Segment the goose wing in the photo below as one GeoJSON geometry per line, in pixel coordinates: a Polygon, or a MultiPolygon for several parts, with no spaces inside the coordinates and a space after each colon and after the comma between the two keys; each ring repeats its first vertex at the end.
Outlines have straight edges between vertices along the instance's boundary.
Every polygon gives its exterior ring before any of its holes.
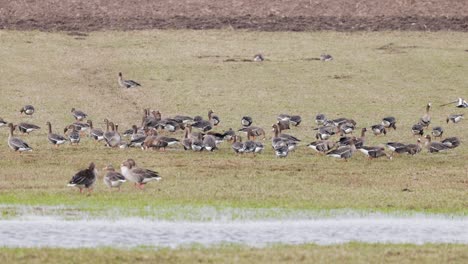
{"type": "Polygon", "coordinates": [[[24,149],[28,150],[32,149],[27,143],[20,139],[15,137],[12,137],[9,141],[10,145],[14,147],[16,149],[24,149]]]}

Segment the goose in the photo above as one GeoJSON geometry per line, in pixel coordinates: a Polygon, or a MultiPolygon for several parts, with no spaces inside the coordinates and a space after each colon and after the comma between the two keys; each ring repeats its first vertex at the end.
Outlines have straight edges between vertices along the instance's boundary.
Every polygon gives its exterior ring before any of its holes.
{"type": "Polygon", "coordinates": [[[356,150],[354,143],[354,139],[352,139],[349,146],[342,146],[327,153],[327,156],[343,159],[346,161],[351,157],[356,150]]]}
{"type": "Polygon", "coordinates": [[[451,122],[456,123],[460,122],[464,117],[464,114],[451,114],[447,117],[446,121],[448,124],[451,120],[451,122]]]}
{"type": "Polygon", "coordinates": [[[203,148],[209,151],[215,151],[213,150],[217,149],[216,140],[214,136],[210,135],[205,135],[203,138],[203,148]]]}
{"type": "Polygon", "coordinates": [[[264,147],[264,146],[261,142],[251,141],[253,140],[249,140],[245,142],[244,141],[242,152],[245,153],[253,153],[254,155],[263,151],[264,147]]]}
{"type": "Polygon", "coordinates": [[[124,80],[121,72],[119,72],[118,77],[119,75],[118,80],[119,86],[123,88],[134,88],[138,86],[142,86],[140,84],[132,80],[124,80]]]}
{"type": "Polygon", "coordinates": [[[27,123],[21,122],[23,123],[20,123],[16,126],[20,132],[24,134],[28,134],[32,132],[40,129],[40,127],[36,125],[28,123],[27,123]]]}
{"type": "Polygon", "coordinates": [[[325,115],[323,114],[317,114],[315,118],[315,123],[318,125],[324,125],[324,124],[327,119],[325,115]]]}
{"type": "Polygon", "coordinates": [[[122,133],[123,138],[124,137],[129,137],[133,134],[133,130],[134,129],[130,128],[126,130],[122,133]]]}
{"type": "Polygon", "coordinates": [[[319,141],[312,142],[309,144],[307,146],[313,149],[319,153],[321,153],[323,154],[329,151],[335,147],[336,145],[336,143],[332,141],[328,140],[317,140],[319,141]]]}
{"type": "Polygon", "coordinates": [[[353,133],[353,132],[355,128],[355,124],[354,124],[350,122],[344,122],[339,125],[339,128],[341,135],[346,134],[348,134],[353,133]]]}
{"type": "Polygon", "coordinates": [[[201,130],[204,132],[206,132],[212,129],[213,127],[213,125],[211,121],[201,120],[199,121],[197,121],[191,125],[191,126],[201,130]]]}
{"type": "Polygon", "coordinates": [[[151,116],[144,116],[142,124],[143,129],[144,128],[148,127],[153,128],[157,128],[161,125],[160,124],[161,119],[162,121],[161,114],[158,110],[154,111],[151,111],[151,116]]]}
{"type": "Polygon", "coordinates": [[[121,172],[124,177],[128,180],[134,183],[135,187],[140,189],[144,189],[144,186],[148,183],[152,181],[159,181],[163,178],[159,174],[159,173],[154,171],[137,167],[135,161],[132,159],[128,159],[121,164],[121,172]]]}
{"type": "Polygon", "coordinates": [[[114,167],[113,166],[109,164],[102,170],[107,171],[103,179],[103,181],[107,187],[108,186],[112,191],[112,188],[117,188],[119,192],[120,191],[120,187],[125,181],[126,183],[126,178],[120,173],[115,171],[114,167]]]}
{"type": "Polygon", "coordinates": [[[194,116],[193,121],[196,122],[203,120],[203,117],[198,115],[196,116],[194,116]]]}
{"type": "Polygon", "coordinates": [[[224,140],[228,140],[228,141],[232,140],[235,135],[236,135],[234,130],[231,128],[228,129],[230,130],[224,131],[224,140]]]}
{"type": "Polygon", "coordinates": [[[95,167],[95,163],[91,162],[88,168],[80,171],[74,175],[67,185],[70,187],[75,187],[79,188],[80,192],[81,194],[83,190],[83,189],[87,189],[90,194],[95,183],[98,171],[95,167]]]}
{"type": "Polygon", "coordinates": [[[204,149],[204,145],[203,140],[200,135],[200,138],[193,138],[191,144],[191,149],[194,151],[202,151],[204,149]]]}
{"type": "Polygon", "coordinates": [[[290,121],[291,116],[287,114],[279,114],[277,117],[277,121],[281,121],[288,122],[290,121]]]}
{"type": "Polygon", "coordinates": [[[106,141],[106,145],[109,147],[117,147],[118,145],[121,141],[121,137],[119,133],[118,132],[118,127],[116,124],[115,126],[113,122],[107,122],[107,127],[111,127],[111,131],[108,131],[108,128],[107,128],[105,133],[104,134],[104,140],[106,141]]]}
{"type": "Polygon", "coordinates": [[[262,54],[256,54],[254,57],[253,61],[256,62],[263,62],[264,60],[264,58],[262,54]]]}
{"type": "Polygon", "coordinates": [[[157,139],[161,141],[163,141],[167,143],[167,146],[171,146],[176,145],[180,143],[180,140],[179,140],[175,138],[164,136],[158,136],[157,139]]]}
{"type": "Polygon", "coordinates": [[[204,134],[205,133],[197,132],[192,132],[192,126],[189,124],[187,124],[186,128],[187,128],[189,132],[188,137],[192,139],[193,140],[199,139],[200,141],[203,138],[204,134]]]}
{"type": "Polygon", "coordinates": [[[278,124],[273,124],[272,126],[275,137],[279,137],[280,138],[283,140],[290,142],[300,142],[301,140],[291,135],[282,133],[281,132],[280,128],[278,124]]]}
{"type": "Polygon", "coordinates": [[[182,129],[181,128],[180,124],[176,121],[171,119],[166,119],[159,121],[160,128],[161,127],[165,130],[169,132],[174,132],[180,129],[182,129]]]}
{"type": "Polygon", "coordinates": [[[27,105],[23,106],[20,110],[20,114],[24,114],[23,113],[30,116],[34,114],[35,110],[35,108],[31,105],[27,105]]]}
{"type": "Polygon", "coordinates": [[[291,129],[290,128],[290,121],[278,120],[280,121],[277,121],[278,126],[280,131],[287,130],[291,129]]]}
{"type": "Polygon", "coordinates": [[[263,141],[266,137],[266,135],[264,129],[260,127],[254,126],[249,126],[251,127],[246,127],[238,130],[239,132],[243,132],[247,133],[248,140],[256,140],[257,137],[262,137],[263,141]]]}
{"type": "Polygon", "coordinates": [[[290,117],[290,123],[294,126],[299,126],[302,121],[301,116],[297,115],[294,115],[290,117]]]}
{"type": "Polygon", "coordinates": [[[236,154],[242,154],[244,151],[244,145],[240,136],[235,135],[234,137],[233,135],[233,141],[231,147],[236,154]]]}
{"type": "Polygon", "coordinates": [[[133,125],[132,128],[133,134],[132,132],[131,139],[129,146],[134,147],[142,147],[145,140],[147,136],[145,135],[147,134],[142,134],[138,132],[138,129],[136,125],[133,125]]]}
{"type": "Polygon", "coordinates": [[[87,124],[89,124],[89,129],[90,127],[89,133],[89,137],[90,137],[97,141],[101,141],[104,140],[104,133],[101,129],[97,129],[93,127],[93,123],[92,120],[87,120],[87,124]]]}
{"type": "Polygon", "coordinates": [[[444,132],[444,129],[442,127],[438,126],[437,126],[433,128],[431,134],[432,132],[432,136],[435,138],[440,137],[441,139],[444,132]]]}
{"type": "Polygon", "coordinates": [[[10,129],[10,133],[8,139],[8,145],[11,149],[20,153],[23,152],[28,151],[32,151],[32,148],[25,142],[19,138],[15,137],[14,138],[13,132],[15,128],[15,126],[11,123],[9,123],[8,126],[10,129]]]}
{"type": "Polygon", "coordinates": [[[421,139],[419,137],[416,144],[409,144],[406,146],[407,152],[407,153],[411,155],[415,155],[422,151],[421,143],[421,139]]]}
{"type": "Polygon", "coordinates": [[[405,153],[409,150],[408,149],[407,145],[402,143],[396,142],[387,142],[386,144],[387,148],[391,150],[392,152],[392,157],[394,153],[401,154],[401,153],[405,153]]]}
{"type": "Polygon", "coordinates": [[[70,125],[64,129],[64,134],[68,136],[68,140],[69,139],[71,144],[74,145],[72,144],[78,145],[80,142],[81,137],[80,136],[79,132],[77,131],[75,126],[71,125],[70,125]],[[68,131],[72,131],[70,132],[68,132],[68,131]]]}
{"type": "Polygon", "coordinates": [[[280,158],[284,158],[288,156],[289,151],[289,147],[287,143],[283,141],[280,142],[280,143],[274,146],[274,149],[276,157],[280,158]]]}
{"type": "Polygon", "coordinates": [[[329,54],[321,54],[320,56],[320,60],[322,61],[329,62],[327,61],[332,61],[333,59],[333,57],[329,54]]]}
{"type": "Polygon", "coordinates": [[[225,133],[213,132],[215,131],[210,131],[206,133],[206,135],[210,135],[214,137],[216,141],[216,143],[217,145],[222,143],[225,139],[225,133]]]}
{"type": "Polygon", "coordinates": [[[145,139],[142,145],[142,147],[144,150],[153,149],[161,150],[162,148],[163,152],[168,145],[168,143],[167,142],[159,138],[156,131],[153,129],[154,130],[150,130],[149,134],[145,139]]]}
{"type": "Polygon", "coordinates": [[[372,124],[371,129],[374,135],[379,135],[384,134],[385,136],[387,132],[385,126],[382,124],[376,124],[378,125],[373,125],[372,124]]]}
{"type": "Polygon", "coordinates": [[[47,137],[49,142],[55,146],[56,147],[60,146],[58,145],[64,144],[67,140],[66,138],[60,135],[52,133],[52,129],[51,124],[49,121],[45,123],[48,127],[48,135],[47,137]]]}
{"type": "Polygon", "coordinates": [[[352,119],[344,118],[336,118],[338,119],[334,119],[328,122],[331,123],[335,126],[337,127],[341,127],[339,126],[345,123],[349,123],[351,125],[356,126],[356,122],[352,119]]]}
{"type": "Polygon", "coordinates": [[[193,121],[193,118],[192,118],[188,116],[181,115],[177,115],[172,118],[172,119],[179,123],[180,124],[187,124],[193,121]]]}
{"type": "Polygon", "coordinates": [[[424,126],[422,124],[418,123],[412,126],[412,131],[413,135],[417,135],[422,136],[424,133],[424,126]]]}
{"type": "Polygon", "coordinates": [[[215,116],[213,110],[209,110],[208,113],[208,117],[209,123],[210,121],[212,125],[216,126],[220,123],[220,119],[216,114],[215,116]]]}
{"type": "Polygon", "coordinates": [[[426,135],[426,144],[425,142],[426,147],[430,153],[439,152],[444,151],[449,149],[449,147],[443,143],[439,142],[435,142],[431,141],[431,137],[430,135],[426,135]]]}
{"type": "Polygon", "coordinates": [[[252,117],[248,116],[243,116],[241,120],[241,125],[245,127],[247,127],[251,126],[251,125],[253,121],[252,117]]]}
{"type": "Polygon", "coordinates": [[[182,141],[182,145],[184,148],[184,150],[188,150],[191,149],[192,141],[192,139],[189,134],[190,134],[190,130],[189,126],[186,126],[184,132],[184,137],[182,141]]]}
{"type": "Polygon", "coordinates": [[[389,154],[385,153],[384,147],[369,147],[363,146],[363,147],[359,149],[359,151],[365,154],[368,158],[370,160],[381,157],[385,157],[384,156],[391,160],[393,158],[392,155],[387,155],[389,154]]]}
{"type": "Polygon", "coordinates": [[[444,106],[454,103],[456,103],[456,107],[459,108],[468,108],[468,102],[467,102],[462,98],[458,98],[457,100],[444,104],[443,104],[439,106],[444,106]]]}
{"type": "MultiPolygon", "coordinates": [[[[354,138],[354,143],[356,148],[358,149],[362,147],[364,145],[365,141],[365,133],[367,132],[367,128],[362,128],[361,131],[361,137],[357,138],[354,138]]],[[[340,145],[338,146],[343,146],[350,145],[350,143],[353,138],[354,137],[341,137],[337,143],[340,145]]]]}
{"type": "Polygon", "coordinates": [[[7,124],[7,122],[2,118],[0,118],[0,127],[6,126],[7,124]]]}
{"type": "Polygon", "coordinates": [[[78,132],[85,133],[90,127],[91,126],[87,123],[77,122],[72,123],[74,124],[70,124],[73,125],[78,132]]]}
{"type": "Polygon", "coordinates": [[[396,130],[396,118],[392,116],[388,116],[390,117],[384,117],[382,120],[381,124],[386,128],[394,128],[392,129],[396,130]]]}
{"type": "Polygon", "coordinates": [[[324,126],[322,127],[314,129],[319,131],[316,134],[316,139],[324,140],[328,140],[330,137],[336,133],[337,129],[335,126],[324,126]]]}
{"type": "Polygon", "coordinates": [[[424,127],[428,127],[431,121],[431,117],[429,112],[431,107],[431,103],[428,103],[426,107],[426,114],[420,118],[420,124],[424,126],[424,127]]]}
{"type": "Polygon", "coordinates": [[[82,120],[87,118],[87,114],[80,110],[78,110],[74,108],[73,109],[72,107],[71,112],[74,118],[78,121],[82,121],[82,120]]]}
{"type": "Polygon", "coordinates": [[[449,148],[455,148],[459,146],[460,144],[460,140],[456,137],[448,137],[450,138],[446,138],[440,142],[449,148]]]}

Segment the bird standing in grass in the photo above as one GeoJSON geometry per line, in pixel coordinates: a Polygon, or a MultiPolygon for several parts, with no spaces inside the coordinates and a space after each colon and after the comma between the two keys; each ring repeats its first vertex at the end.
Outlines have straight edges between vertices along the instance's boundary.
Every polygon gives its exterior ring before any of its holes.
{"type": "Polygon", "coordinates": [[[95,167],[95,163],[91,162],[88,168],[80,171],[74,175],[68,184],[69,187],[75,187],[79,188],[81,194],[83,191],[83,189],[88,189],[89,194],[90,194],[92,190],[95,183],[98,171],[95,167]]]}
{"type": "Polygon", "coordinates": [[[117,188],[119,192],[120,191],[120,187],[126,180],[124,176],[120,173],[115,171],[114,167],[111,165],[109,165],[104,168],[104,170],[107,171],[107,172],[103,179],[104,183],[112,190],[112,188],[117,188]]]}
{"type": "Polygon", "coordinates": [[[8,125],[10,129],[10,133],[8,139],[8,144],[11,149],[20,153],[26,151],[32,151],[32,148],[25,142],[19,138],[15,137],[14,138],[13,132],[15,128],[15,126],[11,123],[8,124],[8,125]]]}
{"type": "Polygon", "coordinates": [[[74,118],[78,121],[82,121],[82,120],[87,118],[87,114],[80,110],[78,110],[74,108],[73,109],[72,107],[71,112],[74,118]]]}
{"type": "Polygon", "coordinates": [[[161,180],[162,178],[157,172],[150,170],[137,167],[135,162],[132,158],[127,160],[121,164],[121,172],[124,177],[128,180],[132,182],[134,182],[136,188],[143,189],[144,187],[148,182],[156,180],[157,181],[161,180]]]}
{"type": "Polygon", "coordinates": [[[34,114],[35,110],[35,108],[31,105],[26,105],[24,106],[20,109],[20,113],[23,114],[23,113],[27,115],[32,116],[34,114]]]}
{"type": "Polygon", "coordinates": [[[136,82],[137,81],[129,80],[124,80],[121,72],[119,72],[118,82],[120,87],[125,88],[134,88],[138,86],[140,86],[142,85],[136,82]]]}

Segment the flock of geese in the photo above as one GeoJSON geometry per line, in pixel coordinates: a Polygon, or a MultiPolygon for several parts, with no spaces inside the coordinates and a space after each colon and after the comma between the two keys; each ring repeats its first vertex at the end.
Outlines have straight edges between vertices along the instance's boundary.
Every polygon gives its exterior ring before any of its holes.
{"type": "MultiPolygon", "coordinates": [[[[156,150],[165,151],[168,147],[181,145],[186,151],[216,151],[220,143],[224,141],[230,142],[232,150],[237,154],[261,154],[265,147],[266,132],[262,127],[254,126],[252,117],[246,115],[240,119],[241,128],[236,131],[232,129],[216,133],[214,129],[222,120],[210,109],[206,117],[178,115],[163,118],[161,112],[156,110],[144,109],[140,125],[133,125],[131,129],[119,132],[118,125],[105,118],[106,129],[95,128],[85,112],[72,108],[70,112],[76,122],[64,127],[64,134],[54,133],[51,122],[46,122],[48,130],[47,140],[57,148],[67,142],[77,146],[85,135],[97,142],[104,142],[105,146],[113,148],[121,148],[136,147],[145,150],[156,150]],[[175,131],[183,131],[184,135],[181,140],[173,136],[175,131]],[[245,133],[246,140],[242,141],[241,133],[245,133]]],[[[387,153],[383,145],[375,146],[366,146],[366,131],[378,135],[384,135],[397,128],[397,118],[390,116],[384,117],[379,124],[360,129],[360,136],[352,136],[358,125],[353,119],[347,118],[330,119],[323,114],[316,115],[315,120],[317,127],[315,136],[317,140],[306,146],[326,156],[342,159],[346,161],[358,150],[371,160],[382,157],[392,159],[395,154],[404,154],[415,155],[421,152],[424,147],[431,153],[449,150],[460,146],[459,137],[448,137],[442,140],[445,130],[440,126],[433,126],[430,133],[424,136],[425,132],[431,124],[431,102],[426,105],[426,111],[412,127],[411,133],[419,138],[412,143],[388,142],[385,145],[391,153],[387,153]],[[424,146],[421,137],[425,139],[424,146]]],[[[300,115],[279,114],[272,127],[271,145],[276,156],[280,158],[286,157],[297,148],[302,140],[284,132],[300,125],[302,120],[300,115]]],[[[129,159],[120,164],[121,174],[110,165],[103,169],[108,172],[104,178],[105,184],[111,188],[119,188],[124,181],[131,181],[141,190],[147,182],[161,179],[160,175],[154,171],[137,167],[135,160],[129,159]]],[[[34,124],[23,122],[17,124],[9,123],[0,118],[0,127],[9,126],[8,146],[13,150],[20,153],[34,150],[24,139],[14,136],[14,131],[18,130],[24,134],[29,134],[42,128],[34,124]]],[[[78,187],[81,193],[83,189],[91,190],[96,179],[97,171],[93,162],[87,168],[77,173],[68,184],[78,187]]],[[[118,80],[120,86],[127,88],[141,86],[137,82],[123,79],[120,72],[118,80]]],[[[457,124],[463,120],[465,114],[452,114],[446,117],[446,122],[457,124]]],[[[26,105],[20,109],[20,113],[31,116],[36,112],[32,105],[26,105]]],[[[456,107],[465,108],[466,101],[460,98],[456,107]]]]}

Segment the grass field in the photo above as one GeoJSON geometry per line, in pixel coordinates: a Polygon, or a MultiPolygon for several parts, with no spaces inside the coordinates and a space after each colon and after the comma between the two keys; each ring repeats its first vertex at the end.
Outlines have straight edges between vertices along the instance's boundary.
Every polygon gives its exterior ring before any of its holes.
{"type": "Polygon", "coordinates": [[[433,102],[433,125],[444,125],[446,136],[459,136],[463,142],[468,138],[467,121],[456,124],[444,124],[449,113],[461,113],[467,110],[438,106],[461,96],[467,97],[468,34],[447,32],[431,33],[410,32],[352,33],[279,33],[227,31],[171,31],[97,32],[82,36],[53,33],[0,31],[0,86],[2,91],[0,117],[12,122],[29,121],[43,127],[41,131],[22,137],[34,148],[34,152],[20,155],[10,151],[7,145],[8,129],[0,129],[0,204],[63,205],[97,211],[111,208],[130,209],[177,205],[210,205],[224,207],[311,209],[351,208],[360,210],[441,212],[467,215],[468,211],[468,151],[465,144],[446,153],[396,157],[393,161],[383,159],[370,162],[358,153],[347,163],[315,154],[304,145],[314,140],[313,119],[317,113],[324,113],[331,118],[343,116],[356,119],[360,128],[379,123],[382,117],[393,114],[398,120],[398,129],[384,136],[368,135],[368,145],[381,144],[389,141],[416,142],[409,129],[424,113],[427,102],[433,102]],[[303,139],[300,149],[285,159],[276,159],[270,147],[256,157],[235,155],[226,142],[214,153],[183,152],[180,148],[163,153],[142,151],[138,149],[109,149],[86,138],[78,147],[64,146],[56,150],[47,142],[45,121],[51,121],[55,132],[62,132],[64,127],[73,121],[70,110],[73,106],[88,113],[96,126],[103,127],[102,120],[107,117],[125,128],[140,123],[143,108],[159,109],[165,117],[176,114],[203,115],[211,108],[222,120],[218,130],[240,127],[240,117],[251,114],[256,125],[269,129],[278,113],[300,114],[304,121],[300,126],[287,132],[303,139]],[[89,198],[65,186],[72,175],[93,161],[101,168],[110,163],[117,167],[126,158],[134,158],[140,166],[158,170],[164,178],[160,183],[150,183],[142,193],[128,183],[120,193],[108,193],[100,178],[93,194],[89,198]],[[126,78],[140,81],[144,86],[136,90],[123,90],[117,86],[117,74],[120,70],[126,78]],[[33,104],[38,111],[32,118],[20,116],[19,109],[26,104],[33,104]],[[268,59],[262,63],[241,62],[260,52],[268,59]],[[329,63],[312,60],[324,52],[332,54],[336,59],[329,63]],[[402,192],[406,187],[412,192],[402,192]]]}
{"type": "Polygon", "coordinates": [[[277,246],[261,249],[256,249],[232,246],[223,246],[211,249],[201,248],[190,248],[173,250],[165,249],[154,251],[146,249],[122,250],[104,248],[98,251],[90,249],[1,249],[0,254],[0,260],[4,263],[45,263],[63,263],[65,258],[69,263],[80,263],[87,262],[92,258],[94,263],[126,263],[130,262],[143,263],[256,263],[465,263],[468,257],[466,246],[442,244],[438,245],[428,244],[423,246],[409,245],[391,245],[379,244],[375,245],[354,243],[335,246],[320,246],[312,245],[290,246],[277,246]]]}

